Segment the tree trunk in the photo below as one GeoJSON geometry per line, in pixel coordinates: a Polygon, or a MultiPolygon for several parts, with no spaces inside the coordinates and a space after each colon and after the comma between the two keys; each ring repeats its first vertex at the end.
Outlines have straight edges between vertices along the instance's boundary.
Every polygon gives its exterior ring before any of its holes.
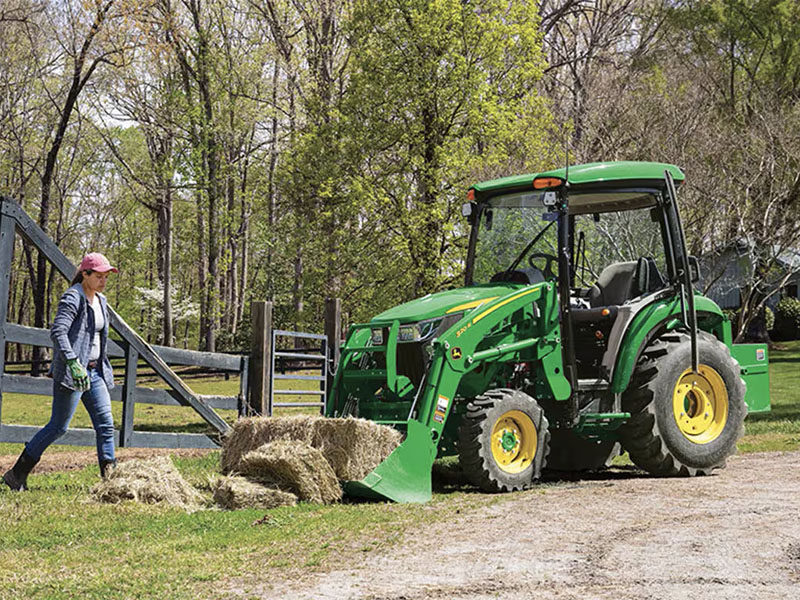
{"type": "Polygon", "coordinates": [[[173,222],[172,205],[171,182],[162,182],[162,187],[159,195],[158,212],[157,210],[159,249],[158,254],[160,261],[158,268],[163,289],[162,343],[167,346],[174,345],[172,296],[171,292],[172,286],[172,232],[173,222]]]}
{"type": "Polygon", "coordinates": [[[295,315],[295,331],[301,331],[300,325],[302,321],[302,315],[304,307],[303,296],[303,259],[302,246],[298,240],[294,264],[293,304],[295,315]]]}
{"type": "MultiPolygon", "coordinates": [[[[103,23],[114,1],[110,0],[104,5],[98,7],[95,17],[73,66],[71,83],[64,103],[54,137],[47,154],[41,178],[41,197],[38,223],[44,232],[48,231],[51,203],[51,189],[57,160],[70,119],[81,91],[99,63],[97,58],[92,62],[86,72],[83,72],[89,50],[96,35],[103,23]]],[[[36,276],[36,283],[34,291],[34,327],[44,328],[46,311],[48,272],[47,260],[43,253],[39,253],[37,261],[36,276]]],[[[44,349],[37,346],[34,350],[32,376],[38,376],[41,371],[41,362],[44,356],[44,349]]]]}

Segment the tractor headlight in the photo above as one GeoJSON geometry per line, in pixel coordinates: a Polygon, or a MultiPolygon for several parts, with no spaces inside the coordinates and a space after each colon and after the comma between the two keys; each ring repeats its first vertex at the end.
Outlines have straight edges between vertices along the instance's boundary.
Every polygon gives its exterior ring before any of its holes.
{"type": "Polygon", "coordinates": [[[463,313],[456,313],[411,324],[401,325],[398,331],[398,342],[402,343],[413,342],[424,342],[442,334],[463,316],[463,313]]]}
{"type": "Polygon", "coordinates": [[[398,333],[398,342],[408,342],[417,341],[422,338],[422,332],[420,324],[413,324],[411,325],[406,325],[400,326],[398,333]]]}
{"type": "Polygon", "coordinates": [[[371,329],[371,342],[373,346],[379,346],[383,345],[383,329],[371,329]]]}

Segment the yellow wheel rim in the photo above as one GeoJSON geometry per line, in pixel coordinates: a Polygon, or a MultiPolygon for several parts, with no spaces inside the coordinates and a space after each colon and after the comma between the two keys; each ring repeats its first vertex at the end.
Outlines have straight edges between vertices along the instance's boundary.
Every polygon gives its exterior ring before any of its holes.
{"type": "Polygon", "coordinates": [[[718,438],[724,429],[728,416],[728,396],[726,387],[722,378],[712,367],[700,364],[696,375],[690,368],[684,371],[674,389],[673,398],[673,407],[674,417],[679,428],[684,437],[697,444],[706,444],[718,438]]]}
{"type": "Polygon", "coordinates": [[[495,422],[491,436],[491,445],[492,455],[497,465],[504,471],[510,473],[520,473],[531,465],[536,453],[538,436],[534,423],[528,415],[518,410],[512,410],[505,413],[495,422]]]}

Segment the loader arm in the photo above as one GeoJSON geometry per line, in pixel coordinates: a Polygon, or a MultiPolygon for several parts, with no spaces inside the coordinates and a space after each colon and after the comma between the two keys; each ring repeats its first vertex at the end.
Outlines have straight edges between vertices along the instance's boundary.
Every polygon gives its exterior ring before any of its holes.
{"type": "Polygon", "coordinates": [[[468,311],[430,345],[430,359],[422,379],[414,385],[408,376],[398,373],[398,348],[397,333],[401,325],[397,320],[390,322],[373,321],[351,327],[340,360],[326,412],[329,416],[356,415],[402,430],[406,436],[400,446],[372,472],[359,482],[346,482],[345,491],[352,495],[388,499],[401,502],[425,502],[431,497],[431,470],[446,423],[451,414],[462,383],[472,375],[474,380],[482,381],[481,373],[493,364],[528,362],[536,366],[537,380],[544,383],[543,393],[557,400],[564,400],[570,396],[571,386],[564,376],[560,340],[557,291],[551,282],[536,285],[518,288],[468,311]],[[382,344],[371,344],[370,331],[381,330],[387,333],[382,344]]]}

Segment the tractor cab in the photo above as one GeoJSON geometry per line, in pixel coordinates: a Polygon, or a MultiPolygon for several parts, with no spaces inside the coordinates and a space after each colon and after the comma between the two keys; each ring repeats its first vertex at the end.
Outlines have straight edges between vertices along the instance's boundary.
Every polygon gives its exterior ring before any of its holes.
{"type": "Polygon", "coordinates": [[[573,387],[585,382],[610,382],[624,329],[638,311],[680,280],[680,263],[684,253],[678,219],[671,219],[665,171],[677,185],[685,178],[678,168],[667,164],[614,162],[582,165],[539,174],[506,178],[478,184],[471,189],[463,211],[472,225],[466,273],[466,285],[507,282],[529,285],[549,280],[558,286],[562,309],[562,331],[568,339],[564,347],[567,369],[571,370],[573,387]]]}

